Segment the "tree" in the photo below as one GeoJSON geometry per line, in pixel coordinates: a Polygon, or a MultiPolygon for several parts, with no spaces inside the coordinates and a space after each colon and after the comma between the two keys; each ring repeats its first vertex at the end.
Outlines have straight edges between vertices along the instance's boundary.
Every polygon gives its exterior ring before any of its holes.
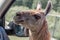
{"type": "Polygon", "coordinates": [[[34,0],[33,3],[32,8],[36,8],[38,2],[41,2],[43,10],[45,8],[48,0],[34,0]]]}
{"type": "Polygon", "coordinates": [[[23,0],[23,5],[28,7],[31,8],[32,8],[32,6],[33,0],[23,0]]]}
{"type": "Polygon", "coordinates": [[[53,4],[53,8],[55,11],[59,11],[60,9],[60,0],[55,0],[55,3],[53,4]]]}
{"type": "Polygon", "coordinates": [[[35,9],[37,5],[38,1],[41,1],[39,0],[33,0],[32,8],[35,9]]]}
{"type": "Polygon", "coordinates": [[[20,0],[16,0],[14,4],[13,5],[13,6],[17,5],[18,6],[22,5],[22,2],[24,1],[20,0]]]}

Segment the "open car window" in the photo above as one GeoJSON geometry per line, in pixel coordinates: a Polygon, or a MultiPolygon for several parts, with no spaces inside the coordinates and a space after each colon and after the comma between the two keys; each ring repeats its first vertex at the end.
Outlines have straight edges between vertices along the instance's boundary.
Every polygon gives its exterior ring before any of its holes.
{"type": "Polygon", "coordinates": [[[5,14],[14,1],[15,0],[0,0],[0,18],[2,18],[5,14]]]}

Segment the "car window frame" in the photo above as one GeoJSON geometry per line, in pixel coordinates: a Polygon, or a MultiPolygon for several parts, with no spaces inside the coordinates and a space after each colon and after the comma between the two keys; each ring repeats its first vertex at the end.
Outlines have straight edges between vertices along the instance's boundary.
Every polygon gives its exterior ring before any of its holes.
{"type": "Polygon", "coordinates": [[[4,17],[6,13],[14,2],[16,0],[6,0],[0,9],[0,19],[4,17]]]}

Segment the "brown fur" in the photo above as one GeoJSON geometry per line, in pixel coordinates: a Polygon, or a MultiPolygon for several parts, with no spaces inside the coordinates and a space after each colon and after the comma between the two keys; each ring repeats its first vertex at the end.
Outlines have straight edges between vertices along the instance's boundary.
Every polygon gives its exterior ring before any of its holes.
{"type": "MultiPolygon", "coordinates": [[[[42,20],[38,20],[37,23],[36,20],[32,20],[36,22],[36,24],[34,24],[32,21],[33,24],[30,25],[29,23],[23,23],[23,22],[22,23],[18,21],[18,22],[15,23],[18,23],[18,24],[21,23],[22,25],[27,28],[30,29],[31,32],[31,34],[30,34],[30,40],[50,40],[50,35],[48,30],[47,21],[45,20],[45,16],[44,16],[43,12],[38,11],[40,12],[40,15],[42,16],[42,20]],[[42,21],[41,23],[39,21],[42,21]],[[42,23],[42,25],[40,25],[42,23]],[[43,23],[42,22],[43,22],[43,23]],[[42,26],[42,27],[41,27],[42,26]]],[[[27,15],[28,18],[30,15],[35,15],[35,13],[36,11],[27,11],[27,12],[25,11],[25,12],[19,12],[23,14],[20,14],[22,18],[22,16],[26,16],[27,15]],[[25,13],[26,12],[26,14],[25,13]],[[28,13],[30,13],[28,14],[28,13]]],[[[19,19],[18,20],[19,20],[19,19]]]]}
{"type": "Polygon", "coordinates": [[[50,40],[50,34],[48,30],[48,27],[47,22],[45,17],[48,12],[49,12],[51,7],[51,3],[49,2],[48,1],[48,6],[46,8],[46,12],[43,12],[38,6],[38,9],[37,10],[33,10],[25,11],[17,12],[15,17],[14,18],[14,22],[17,24],[21,24],[25,27],[29,29],[30,35],[30,39],[28,40],[50,40]]]}
{"type": "Polygon", "coordinates": [[[30,40],[50,40],[50,33],[49,33],[47,24],[46,20],[45,20],[41,29],[38,29],[38,32],[33,33],[33,31],[31,37],[30,35],[30,40]]]}

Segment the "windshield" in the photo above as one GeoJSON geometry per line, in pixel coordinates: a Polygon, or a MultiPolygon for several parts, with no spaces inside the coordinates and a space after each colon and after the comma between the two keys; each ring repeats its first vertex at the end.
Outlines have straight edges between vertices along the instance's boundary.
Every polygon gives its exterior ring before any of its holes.
{"type": "Polygon", "coordinates": [[[4,3],[6,0],[0,0],[0,9],[4,3]]]}

